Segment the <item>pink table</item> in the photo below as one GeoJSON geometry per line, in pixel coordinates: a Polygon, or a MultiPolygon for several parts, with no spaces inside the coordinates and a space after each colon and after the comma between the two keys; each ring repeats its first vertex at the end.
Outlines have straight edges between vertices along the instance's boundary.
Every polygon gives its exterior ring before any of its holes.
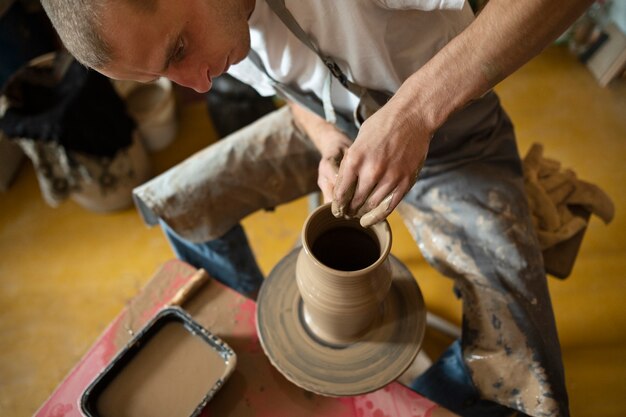
{"type": "MultiPolygon", "coordinates": [[[[205,409],[201,416],[266,417],[294,416],[303,417],[313,416],[334,417],[432,417],[454,416],[454,414],[396,382],[370,394],[345,398],[333,398],[316,395],[301,389],[288,381],[273,367],[265,356],[258,340],[255,325],[255,303],[214,280],[210,280],[182,306],[196,321],[225,341],[237,354],[237,366],[235,371],[205,409]]],[[[192,266],[177,260],[172,260],[163,265],[155,274],[146,286],[124,309],[102,334],[86,354],[60,384],[34,416],[41,417],[82,417],[79,402],[84,390],[131,338],[131,333],[139,330],[164,307],[196,271],[192,266]]]]}

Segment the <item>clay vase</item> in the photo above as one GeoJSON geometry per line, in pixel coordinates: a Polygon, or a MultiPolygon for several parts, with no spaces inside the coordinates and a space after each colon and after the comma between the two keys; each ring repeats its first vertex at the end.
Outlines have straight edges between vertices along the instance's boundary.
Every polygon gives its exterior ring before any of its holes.
{"type": "Polygon", "coordinates": [[[343,345],[355,342],[367,332],[381,313],[381,306],[389,291],[391,284],[391,266],[388,256],[390,252],[392,238],[389,224],[385,221],[368,228],[363,228],[357,219],[334,218],[329,203],[313,211],[306,220],[302,232],[302,248],[296,261],[296,278],[299,291],[303,301],[303,316],[306,326],[312,335],[322,342],[333,345],[343,345]]]}

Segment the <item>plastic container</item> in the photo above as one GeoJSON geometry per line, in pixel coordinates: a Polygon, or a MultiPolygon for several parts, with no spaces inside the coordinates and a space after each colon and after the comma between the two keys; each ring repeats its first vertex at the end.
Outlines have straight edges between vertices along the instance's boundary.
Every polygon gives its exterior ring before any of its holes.
{"type": "Polygon", "coordinates": [[[235,369],[237,358],[233,350],[224,342],[197,323],[188,313],[177,307],[164,309],[144,328],[132,340],[95,379],[81,396],[81,410],[86,417],[112,417],[122,415],[129,417],[197,417],[235,369]]]}

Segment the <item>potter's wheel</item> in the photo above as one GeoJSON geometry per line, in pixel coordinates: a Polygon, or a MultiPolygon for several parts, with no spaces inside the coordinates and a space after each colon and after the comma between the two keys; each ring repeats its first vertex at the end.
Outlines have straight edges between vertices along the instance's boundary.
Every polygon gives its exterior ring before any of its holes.
{"type": "Polygon", "coordinates": [[[331,346],[315,338],[304,323],[301,299],[296,282],[295,269],[299,247],[285,257],[272,271],[262,286],[257,302],[257,330],[263,349],[273,365],[290,381],[306,390],[328,396],[347,396],[363,394],[377,390],[398,378],[414,360],[420,348],[425,330],[426,311],[420,289],[410,272],[399,260],[389,255],[392,268],[392,285],[382,307],[380,315],[367,333],[358,342],[340,346],[331,346]]]}

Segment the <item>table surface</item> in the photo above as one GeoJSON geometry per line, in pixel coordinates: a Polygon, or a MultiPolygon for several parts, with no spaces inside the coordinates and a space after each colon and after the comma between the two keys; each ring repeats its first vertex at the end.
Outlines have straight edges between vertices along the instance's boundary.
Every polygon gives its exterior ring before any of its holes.
{"type": "MultiPolygon", "coordinates": [[[[430,417],[454,416],[454,414],[398,383],[394,382],[375,392],[353,397],[336,398],[320,396],[306,391],[294,385],[272,366],[262,350],[256,331],[256,303],[214,280],[210,280],[181,306],[201,325],[225,341],[237,353],[237,365],[234,372],[201,413],[202,417],[219,416],[248,417],[313,416],[336,417],[430,417]]],[[[171,260],[164,264],[154,275],[142,291],[130,302],[107,328],[36,413],[35,417],[81,417],[80,399],[85,389],[142,327],[170,302],[178,290],[189,281],[196,269],[181,261],[171,260]]]]}

